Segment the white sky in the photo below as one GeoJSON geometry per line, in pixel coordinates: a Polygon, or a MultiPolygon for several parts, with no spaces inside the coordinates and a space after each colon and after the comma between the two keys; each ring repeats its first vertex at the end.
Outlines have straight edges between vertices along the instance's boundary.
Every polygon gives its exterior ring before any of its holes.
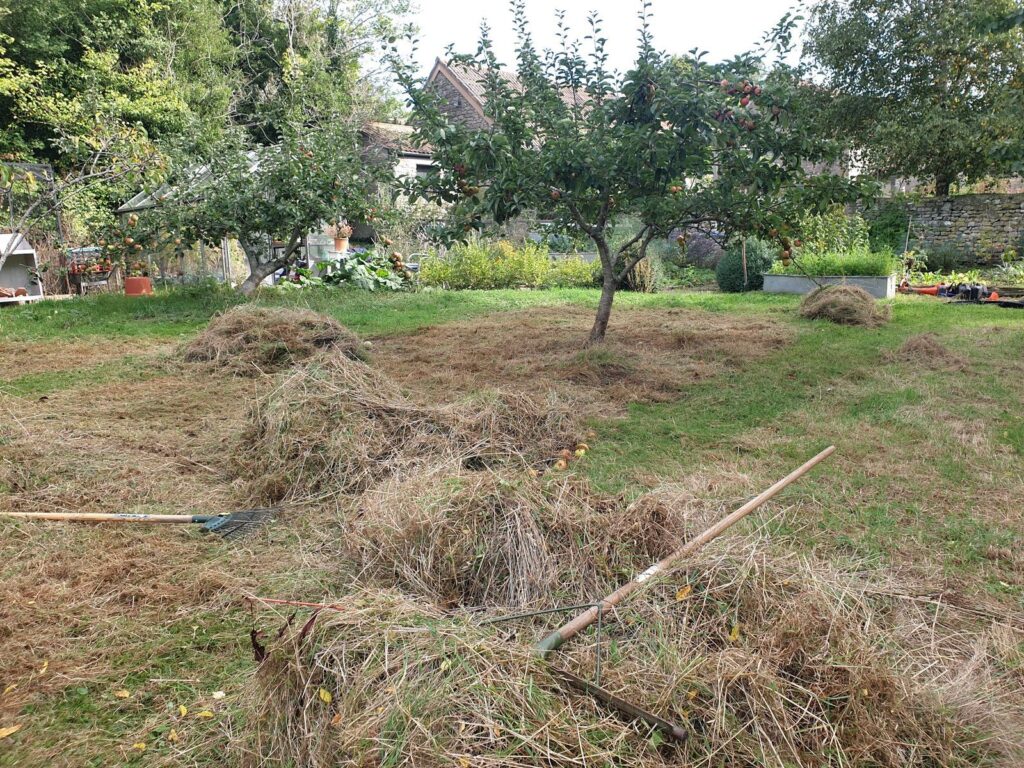
{"type": "MultiPolygon", "coordinates": [[[[709,60],[716,61],[750,50],[760,42],[764,35],[798,0],[652,0],[655,47],[670,53],[684,53],[695,47],[709,51],[709,60]]],[[[506,65],[513,61],[515,40],[508,0],[419,0],[419,10],[412,15],[420,29],[417,59],[425,74],[437,56],[443,57],[447,44],[456,43],[456,52],[471,53],[476,49],[481,19],[488,20],[499,57],[506,65]]],[[[566,10],[567,22],[576,36],[582,38],[587,32],[586,18],[590,11],[597,11],[602,20],[611,66],[623,71],[631,64],[636,45],[637,15],[641,7],[641,0],[526,0],[534,40],[540,48],[556,47],[555,10],[566,10]]]]}

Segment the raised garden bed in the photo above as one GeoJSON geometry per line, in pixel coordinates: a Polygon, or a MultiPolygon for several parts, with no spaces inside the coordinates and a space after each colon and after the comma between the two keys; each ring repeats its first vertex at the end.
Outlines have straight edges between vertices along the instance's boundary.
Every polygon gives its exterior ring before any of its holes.
{"type": "Polygon", "coordinates": [[[894,298],[896,291],[896,279],[894,275],[884,276],[817,276],[812,279],[802,275],[787,275],[764,273],[763,291],[777,293],[807,294],[820,286],[842,284],[852,285],[862,288],[876,298],[894,298]]]}

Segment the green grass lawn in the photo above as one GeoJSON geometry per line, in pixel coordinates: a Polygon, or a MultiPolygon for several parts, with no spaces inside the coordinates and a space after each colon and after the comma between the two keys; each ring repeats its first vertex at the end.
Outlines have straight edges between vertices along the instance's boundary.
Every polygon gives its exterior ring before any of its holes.
{"type": "MultiPolygon", "coordinates": [[[[1024,313],[984,306],[952,306],[932,299],[898,298],[890,322],[879,329],[850,328],[798,319],[794,297],[759,294],[679,293],[623,294],[615,305],[741,313],[791,328],[794,342],[761,359],[687,387],[674,402],[630,405],[626,416],[595,420],[591,453],[573,466],[605,491],[633,495],[656,485],[704,476],[728,480],[727,491],[709,492],[708,504],[738,505],[827,445],[837,445],[836,455],[784,494],[759,521],[784,547],[821,553],[834,559],[940,573],[952,588],[998,601],[1009,611],[1024,610],[1024,580],[1017,560],[1000,553],[1019,552],[1024,538],[1020,507],[1024,488],[1024,313]],[[893,354],[908,337],[931,332],[967,367],[909,362],[893,354]]],[[[204,707],[215,688],[238,693],[251,670],[248,636],[252,616],[226,593],[223,601],[189,614],[176,612],[142,624],[129,611],[111,620],[112,645],[124,644],[118,653],[104,655],[105,672],[87,681],[51,681],[22,709],[7,712],[0,697],[0,729],[13,720],[40,725],[31,741],[16,735],[0,746],[0,766],[33,765],[33,755],[64,755],[68,765],[153,764],[212,765],[220,760],[220,750],[202,748],[199,734],[183,758],[165,740],[177,706],[204,707]],[[113,690],[131,689],[131,700],[116,699],[113,690]],[[146,752],[130,748],[139,739],[150,745],[146,752]]],[[[104,296],[0,310],[0,342],[45,348],[80,342],[101,348],[105,340],[171,343],[189,338],[215,313],[240,301],[233,292],[198,290],[166,293],[144,299],[104,296]]],[[[597,292],[588,290],[390,293],[331,291],[265,295],[260,303],[305,306],[331,315],[363,336],[381,337],[486,314],[557,305],[596,306],[597,292]]],[[[129,351],[95,363],[21,373],[15,368],[0,373],[0,392],[9,410],[26,399],[85,395],[167,376],[159,358],[129,351]]],[[[313,567],[300,573],[281,570],[266,562],[235,571],[230,549],[187,537],[177,587],[187,595],[194,575],[212,567],[265,594],[314,599],[329,593],[337,576],[313,567]]],[[[13,580],[32,543],[13,535],[0,545],[0,576],[13,580]]],[[[17,463],[18,424],[9,418],[0,430],[0,466],[17,463]]],[[[188,719],[194,732],[204,727],[211,735],[232,710],[229,703],[211,725],[188,719]]],[[[299,546],[302,530],[281,533],[275,547],[299,546]]],[[[90,529],[84,546],[102,546],[99,529],[90,529]]],[[[145,543],[169,535],[146,531],[145,543]]],[[[128,547],[130,534],[117,533],[128,547]]],[[[0,675],[0,690],[10,683],[0,675]]]]}

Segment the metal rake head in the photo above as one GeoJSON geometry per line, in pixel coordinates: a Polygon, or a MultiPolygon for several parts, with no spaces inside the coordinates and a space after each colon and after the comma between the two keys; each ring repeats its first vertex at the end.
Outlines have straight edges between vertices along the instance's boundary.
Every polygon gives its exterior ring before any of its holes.
{"type": "Polygon", "coordinates": [[[226,539],[238,538],[249,534],[257,527],[273,519],[280,507],[267,507],[240,511],[227,515],[214,517],[203,524],[204,530],[210,532],[214,532],[226,539]]]}

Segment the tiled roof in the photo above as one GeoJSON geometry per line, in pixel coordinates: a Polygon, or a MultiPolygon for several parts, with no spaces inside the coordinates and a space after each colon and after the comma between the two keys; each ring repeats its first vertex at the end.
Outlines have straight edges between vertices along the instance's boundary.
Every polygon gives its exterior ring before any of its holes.
{"type": "Polygon", "coordinates": [[[394,123],[376,122],[369,122],[362,127],[362,132],[370,144],[406,154],[429,156],[433,150],[430,146],[412,140],[413,127],[408,125],[394,123]]]}
{"type": "MultiPolygon", "coordinates": [[[[469,93],[483,106],[486,102],[485,85],[485,73],[471,68],[461,62],[448,62],[447,67],[469,93]]],[[[587,94],[576,92],[563,86],[560,90],[561,99],[569,106],[585,103],[587,94]]],[[[522,82],[514,72],[507,70],[497,70],[500,76],[513,90],[520,91],[524,89],[522,82]]]]}

